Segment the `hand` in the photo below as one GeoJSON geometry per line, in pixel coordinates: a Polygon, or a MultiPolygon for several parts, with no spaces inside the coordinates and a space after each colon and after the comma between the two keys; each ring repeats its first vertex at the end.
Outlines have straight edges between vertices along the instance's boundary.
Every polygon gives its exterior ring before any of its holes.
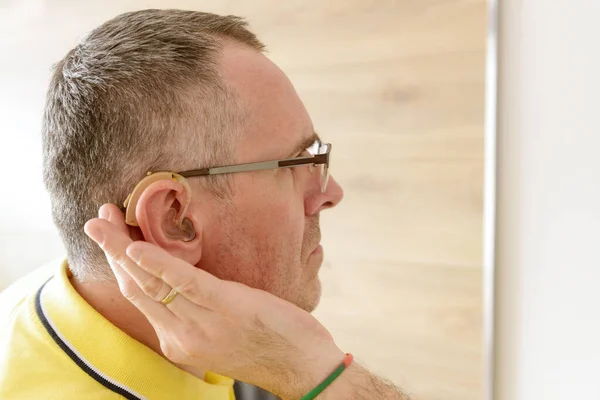
{"type": "Polygon", "coordinates": [[[330,374],[344,357],[343,352],[336,346],[330,333],[313,316],[296,306],[266,292],[235,282],[221,280],[210,274],[171,255],[161,248],[150,243],[132,240],[122,212],[115,205],[104,205],[100,210],[100,218],[87,221],[85,232],[102,247],[117,278],[122,294],[144,314],[155,329],[165,356],[175,363],[208,370],[261,387],[285,399],[299,398],[330,374]],[[179,294],[167,306],[159,302],[174,287],[179,294]]]}

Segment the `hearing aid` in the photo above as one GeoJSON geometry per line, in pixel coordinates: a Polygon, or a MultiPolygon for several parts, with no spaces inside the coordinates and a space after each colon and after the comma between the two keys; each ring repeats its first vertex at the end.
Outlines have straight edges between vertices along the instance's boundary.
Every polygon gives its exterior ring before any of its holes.
{"type": "Polygon", "coordinates": [[[125,220],[126,224],[135,227],[139,226],[136,216],[136,210],[138,201],[145,189],[153,183],[161,180],[168,179],[181,183],[187,194],[185,203],[182,203],[182,208],[179,220],[175,221],[176,210],[172,209],[168,212],[165,218],[175,222],[176,230],[167,232],[168,236],[175,239],[180,239],[186,241],[192,241],[195,237],[195,231],[192,222],[184,216],[191,201],[191,189],[186,179],[182,176],[173,172],[155,172],[157,173],[148,172],[146,177],[141,180],[127,197],[123,204],[125,211],[125,220]]]}

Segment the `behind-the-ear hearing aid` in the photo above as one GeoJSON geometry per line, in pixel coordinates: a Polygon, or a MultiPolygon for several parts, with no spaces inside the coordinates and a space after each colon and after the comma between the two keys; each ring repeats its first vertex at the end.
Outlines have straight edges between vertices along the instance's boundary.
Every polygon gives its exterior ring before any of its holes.
{"type": "MultiPolygon", "coordinates": [[[[125,209],[125,223],[131,226],[139,226],[136,216],[136,208],[140,197],[144,190],[153,183],[164,179],[168,179],[176,181],[182,184],[187,194],[185,203],[180,205],[182,207],[179,220],[175,221],[178,232],[166,232],[171,237],[181,239],[185,241],[192,241],[195,237],[195,230],[190,220],[184,216],[191,201],[191,189],[186,179],[182,176],[173,172],[155,172],[157,173],[148,172],[147,176],[139,182],[125,200],[123,205],[125,209]]],[[[174,219],[176,212],[173,208],[172,212],[168,213],[166,218],[174,219]]]]}

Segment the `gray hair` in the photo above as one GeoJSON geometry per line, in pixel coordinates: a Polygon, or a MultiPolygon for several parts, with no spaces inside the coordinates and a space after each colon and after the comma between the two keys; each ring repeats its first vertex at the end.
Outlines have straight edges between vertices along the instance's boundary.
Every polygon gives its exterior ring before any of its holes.
{"type": "MultiPolygon", "coordinates": [[[[175,171],[218,165],[232,161],[234,140],[240,129],[242,116],[238,102],[219,76],[217,56],[227,40],[237,41],[262,51],[265,47],[247,28],[247,23],[239,17],[180,10],[144,10],[120,15],[94,30],[55,66],[47,94],[42,130],[45,185],[51,197],[53,219],[64,243],[72,272],[81,281],[114,279],[107,266],[103,252],[83,232],[84,223],[96,216],[100,206],[107,202],[120,204],[138,181],[149,171],[175,171]]],[[[202,179],[208,190],[220,198],[227,195],[226,177],[202,179]]]]}

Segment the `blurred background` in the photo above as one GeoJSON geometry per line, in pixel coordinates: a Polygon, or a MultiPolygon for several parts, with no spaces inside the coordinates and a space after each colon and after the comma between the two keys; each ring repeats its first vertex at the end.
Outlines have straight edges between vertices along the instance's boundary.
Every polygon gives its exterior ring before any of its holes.
{"type": "Polygon", "coordinates": [[[482,399],[484,383],[482,270],[483,236],[484,113],[487,1],[474,0],[218,1],[146,1],[4,0],[0,2],[0,167],[9,183],[0,187],[0,289],[50,260],[62,257],[63,248],[51,221],[49,202],[41,181],[40,121],[51,65],[63,57],[91,29],[122,12],[145,8],[181,8],[244,16],[268,48],[268,54],[291,78],[313,119],[317,131],[336,147],[331,171],[346,191],[345,199],[336,210],[323,214],[322,225],[326,258],[322,273],[324,299],[315,314],[331,331],[339,344],[376,372],[398,384],[417,399],[482,399]]]}

